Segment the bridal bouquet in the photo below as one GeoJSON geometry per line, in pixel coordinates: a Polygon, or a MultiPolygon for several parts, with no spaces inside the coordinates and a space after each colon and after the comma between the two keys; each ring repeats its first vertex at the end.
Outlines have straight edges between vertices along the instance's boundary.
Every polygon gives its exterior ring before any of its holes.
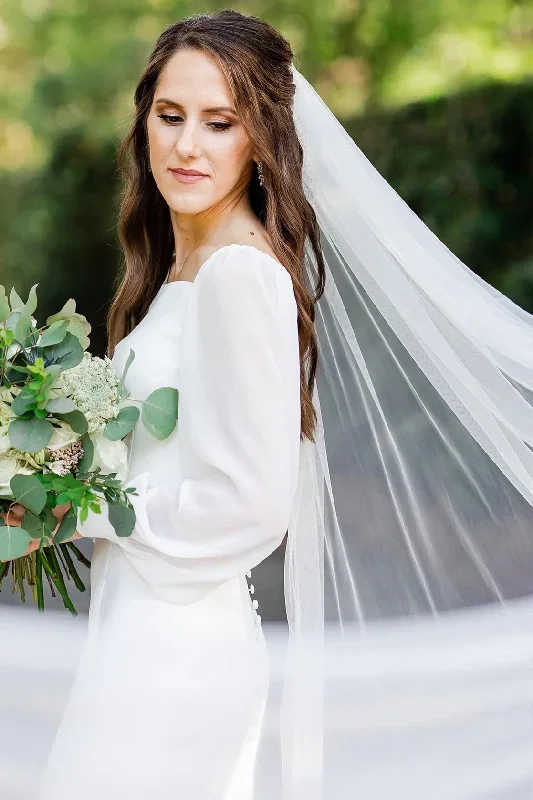
{"type": "Polygon", "coordinates": [[[75,311],[75,301],[71,299],[40,328],[34,315],[37,305],[36,285],[32,287],[25,304],[13,288],[8,298],[4,287],[0,285],[0,588],[5,577],[11,571],[14,589],[25,603],[27,585],[40,611],[44,609],[43,580],[47,580],[54,596],[56,588],[66,606],[73,614],[77,613],[69,597],[66,582],[71,579],[79,590],[85,590],[72,557],[89,566],[89,562],[71,540],[76,532],[78,514],[83,523],[90,513],[101,513],[99,498],[107,500],[109,520],[118,536],[131,536],[135,523],[135,513],[129,497],[136,489],[121,487],[127,475],[128,450],[125,439],[140,418],[145,428],[159,440],[165,439],[175,429],[178,407],[178,391],[170,386],[154,390],[144,401],[134,401],[124,389],[124,380],[135,355],[131,349],[121,377],[117,376],[109,359],[96,357],[87,352],[91,327],[84,316],[75,311]],[[23,511],[19,525],[12,525],[15,503],[23,511]],[[68,506],[60,524],[54,510],[62,506],[68,506]]]}

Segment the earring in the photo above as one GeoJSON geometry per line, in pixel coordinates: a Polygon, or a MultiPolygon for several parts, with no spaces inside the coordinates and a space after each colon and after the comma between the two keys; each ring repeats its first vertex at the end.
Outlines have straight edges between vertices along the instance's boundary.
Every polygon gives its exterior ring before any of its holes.
{"type": "Polygon", "coordinates": [[[150,162],[149,151],[149,147],[147,143],[146,148],[146,154],[148,169],[149,172],[152,172],[152,170],[150,162]]]}
{"type": "Polygon", "coordinates": [[[261,187],[264,187],[264,178],[262,169],[263,165],[261,160],[260,162],[257,162],[257,167],[259,179],[259,183],[261,187]]]}

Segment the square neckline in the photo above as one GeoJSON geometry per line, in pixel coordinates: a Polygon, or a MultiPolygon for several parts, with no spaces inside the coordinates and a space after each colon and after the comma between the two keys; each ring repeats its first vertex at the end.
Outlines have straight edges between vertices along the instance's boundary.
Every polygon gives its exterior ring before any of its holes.
{"type": "Polygon", "coordinates": [[[252,245],[236,243],[232,243],[227,245],[223,245],[211,254],[202,264],[198,270],[193,281],[181,279],[177,279],[172,281],[164,281],[161,288],[173,285],[174,284],[185,284],[194,285],[201,270],[217,255],[223,251],[232,248],[247,248],[252,249],[263,255],[280,266],[284,267],[280,262],[269,254],[252,245]]]}

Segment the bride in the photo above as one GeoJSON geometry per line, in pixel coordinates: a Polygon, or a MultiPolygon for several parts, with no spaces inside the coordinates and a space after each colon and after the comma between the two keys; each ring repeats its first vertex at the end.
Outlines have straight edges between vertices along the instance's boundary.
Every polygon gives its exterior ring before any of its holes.
{"type": "Polygon", "coordinates": [[[178,428],[166,441],[158,441],[137,427],[130,442],[129,465],[137,523],[131,538],[117,538],[105,512],[78,523],[78,534],[95,538],[88,641],[77,679],[45,774],[41,799],[71,797],[73,785],[77,798],[183,798],[245,800],[252,797],[254,760],[268,685],[266,651],[250,571],[280,545],[287,531],[297,483],[300,437],[313,435],[312,379],[305,377],[304,364],[317,358],[311,295],[304,285],[302,262],[305,237],[310,235],[318,251],[318,227],[302,188],[300,150],[291,113],[291,52],[285,40],[265,23],[230,12],[177,23],[162,34],[135,91],[135,121],[121,148],[126,177],[119,225],[126,267],[109,315],[109,349],[119,375],[132,348],[136,352],[126,380],[133,397],[143,399],[156,387],[170,384],[179,390],[178,428]]]}
{"type": "Polygon", "coordinates": [[[132,348],[136,355],[126,380],[133,397],[143,400],[156,386],[173,385],[179,390],[179,424],[167,441],[155,441],[138,427],[131,436],[129,478],[138,522],[131,538],[117,538],[104,510],[78,525],[78,535],[95,538],[88,635],[74,685],[44,775],[39,800],[126,800],[250,800],[257,797],[257,759],[272,678],[250,572],[286,538],[285,591],[290,634],[283,689],[281,739],[284,799],[289,800],[360,797],[458,798],[525,797],[532,775],[525,723],[504,711],[532,708],[528,683],[501,682],[502,656],[511,676],[530,660],[531,594],[533,590],[533,319],[470,272],[423,224],[373,168],[294,65],[291,47],[278,31],[257,18],[228,10],[184,19],[162,32],[135,91],[135,119],[121,149],[124,183],[119,227],[125,267],[108,319],[109,351],[119,374],[132,348]],[[353,738],[344,751],[329,729],[328,702],[353,738]],[[334,759],[341,751],[354,772],[341,786],[334,759]],[[332,644],[324,630],[342,630],[342,638],[332,644]],[[327,676],[334,676],[337,694],[325,692],[327,676]]]}

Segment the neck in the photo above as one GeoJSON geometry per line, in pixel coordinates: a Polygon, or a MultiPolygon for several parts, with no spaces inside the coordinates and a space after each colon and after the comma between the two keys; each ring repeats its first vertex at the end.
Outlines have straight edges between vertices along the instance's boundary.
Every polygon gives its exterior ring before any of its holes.
{"type": "Polygon", "coordinates": [[[189,255],[202,246],[221,246],[226,243],[231,234],[232,229],[239,230],[253,223],[257,224],[257,219],[249,203],[248,192],[244,191],[238,195],[226,197],[219,203],[197,214],[189,214],[171,211],[171,218],[174,235],[175,249],[173,265],[182,265],[189,255]]]}

